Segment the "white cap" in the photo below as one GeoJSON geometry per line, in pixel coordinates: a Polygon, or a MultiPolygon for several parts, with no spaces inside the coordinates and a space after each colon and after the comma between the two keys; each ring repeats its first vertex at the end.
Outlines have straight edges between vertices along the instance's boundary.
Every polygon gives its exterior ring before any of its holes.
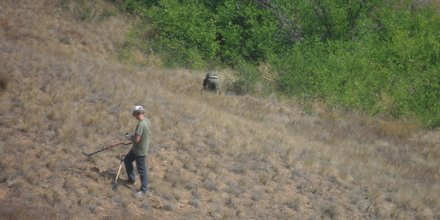
{"type": "Polygon", "coordinates": [[[133,113],[138,112],[144,112],[144,108],[140,105],[136,105],[135,107],[134,105],[133,112],[133,113]]]}

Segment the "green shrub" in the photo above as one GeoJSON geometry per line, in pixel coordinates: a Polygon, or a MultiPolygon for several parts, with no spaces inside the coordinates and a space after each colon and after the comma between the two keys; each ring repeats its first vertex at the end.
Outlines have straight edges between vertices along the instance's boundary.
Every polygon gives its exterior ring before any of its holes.
{"type": "Polygon", "coordinates": [[[126,0],[123,5],[127,11],[139,14],[143,20],[142,25],[137,27],[129,41],[122,49],[120,54],[122,58],[129,59],[133,48],[149,53],[153,51],[159,53],[167,66],[183,66],[193,68],[204,68],[210,65],[228,65],[237,71],[237,81],[233,83],[233,90],[240,94],[257,92],[262,85],[286,95],[308,100],[324,100],[330,105],[340,106],[347,109],[356,108],[372,115],[383,114],[395,117],[410,117],[418,119],[427,126],[432,127],[440,126],[440,88],[440,16],[437,10],[413,1],[363,1],[301,0],[293,2],[286,0],[263,1],[257,0],[222,0],[218,1],[196,0],[126,0]],[[259,68],[262,62],[269,67],[275,77],[274,81],[265,81],[259,68]]]}
{"type": "Polygon", "coordinates": [[[163,54],[171,54],[172,56],[166,56],[166,63],[170,65],[174,64],[196,68],[201,68],[205,62],[214,59],[219,47],[215,40],[216,38],[216,31],[215,20],[211,15],[209,9],[198,1],[185,1],[181,2],[177,0],[160,0],[157,6],[154,6],[143,15],[149,18],[154,28],[154,36],[153,40],[156,47],[155,49],[163,54]]]}
{"type": "Polygon", "coordinates": [[[232,90],[237,94],[244,94],[252,92],[255,92],[255,86],[257,82],[261,81],[261,74],[258,68],[258,67],[251,63],[242,60],[237,62],[236,67],[237,74],[239,78],[233,83],[233,87],[232,90]]]}

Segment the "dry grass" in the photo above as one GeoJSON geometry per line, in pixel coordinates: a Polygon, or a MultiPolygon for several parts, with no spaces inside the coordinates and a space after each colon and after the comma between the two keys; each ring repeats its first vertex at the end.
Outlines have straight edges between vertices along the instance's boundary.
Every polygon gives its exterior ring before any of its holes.
{"type": "MultiPolygon", "coordinates": [[[[126,18],[109,13],[117,9],[104,1],[0,1],[0,152],[3,157],[0,163],[0,217],[6,219],[91,218],[120,219],[128,213],[133,219],[207,219],[309,219],[313,218],[356,219],[416,219],[440,219],[440,173],[440,130],[426,131],[408,122],[370,118],[356,113],[336,112],[330,113],[319,103],[306,108],[297,103],[272,96],[261,98],[200,93],[200,81],[205,73],[186,70],[157,68],[161,63],[154,57],[147,58],[138,55],[139,62],[153,64],[145,69],[121,64],[115,59],[117,50],[123,42],[129,22],[126,18]],[[112,190],[111,182],[117,172],[119,156],[127,152],[128,147],[103,152],[88,159],[81,152],[91,152],[123,139],[123,134],[133,128],[135,122],[129,114],[130,106],[136,103],[144,104],[152,124],[153,136],[149,159],[149,183],[154,196],[137,200],[132,195],[134,189],[120,186],[116,191],[112,190]]],[[[229,69],[221,71],[225,85],[233,78],[229,69]]]]}

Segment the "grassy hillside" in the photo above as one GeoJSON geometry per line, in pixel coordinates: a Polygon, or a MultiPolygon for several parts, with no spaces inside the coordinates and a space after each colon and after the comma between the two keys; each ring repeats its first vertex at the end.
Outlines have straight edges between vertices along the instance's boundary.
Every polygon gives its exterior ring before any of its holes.
{"type": "MultiPolygon", "coordinates": [[[[404,122],[391,122],[354,113],[327,113],[319,103],[307,106],[273,97],[230,96],[201,93],[200,86],[204,73],[185,69],[166,69],[160,67],[160,59],[139,54],[137,58],[150,65],[143,67],[120,63],[117,58],[130,26],[137,20],[119,14],[116,8],[104,1],[19,1],[7,0],[0,3],[0,219],[121,219],[125,216],[136,219],[360,219],[368,218],[429,219],[440,218],[440,173],[440,130],[424,130],[404,122]],[[143,104],[152,123],[152,141],[148,158],[150,190],[153,196],[139,199],[133,197],[134,189],[123,186],[113,189],[111,182],[116,174],[120,155],[127,153],[130,147],[121,147],[95,155],[89,159],[81,153],[89,153],[123,140],[124,133],[134,128],[135,120],[129,115],[132,104],[143,104]]],[[[224,69],[221,73],[223,84],[230,72],[224,69]]]]}

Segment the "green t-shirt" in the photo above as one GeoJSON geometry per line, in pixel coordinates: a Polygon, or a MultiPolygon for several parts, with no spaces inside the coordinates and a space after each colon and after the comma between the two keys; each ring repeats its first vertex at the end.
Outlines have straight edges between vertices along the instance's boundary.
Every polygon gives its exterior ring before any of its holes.
{"type": "Polygon", "coordinates": [[[133,142],[133,146],[132,147],[133,153],[137,156],[146,156],[148,152],[150,139],[150,121],[146,118],[143,120],[139,121],[136,127],[135,131],[135,135],[139,135],[141,138],[139,143],[137,143],[133,142]]]}

